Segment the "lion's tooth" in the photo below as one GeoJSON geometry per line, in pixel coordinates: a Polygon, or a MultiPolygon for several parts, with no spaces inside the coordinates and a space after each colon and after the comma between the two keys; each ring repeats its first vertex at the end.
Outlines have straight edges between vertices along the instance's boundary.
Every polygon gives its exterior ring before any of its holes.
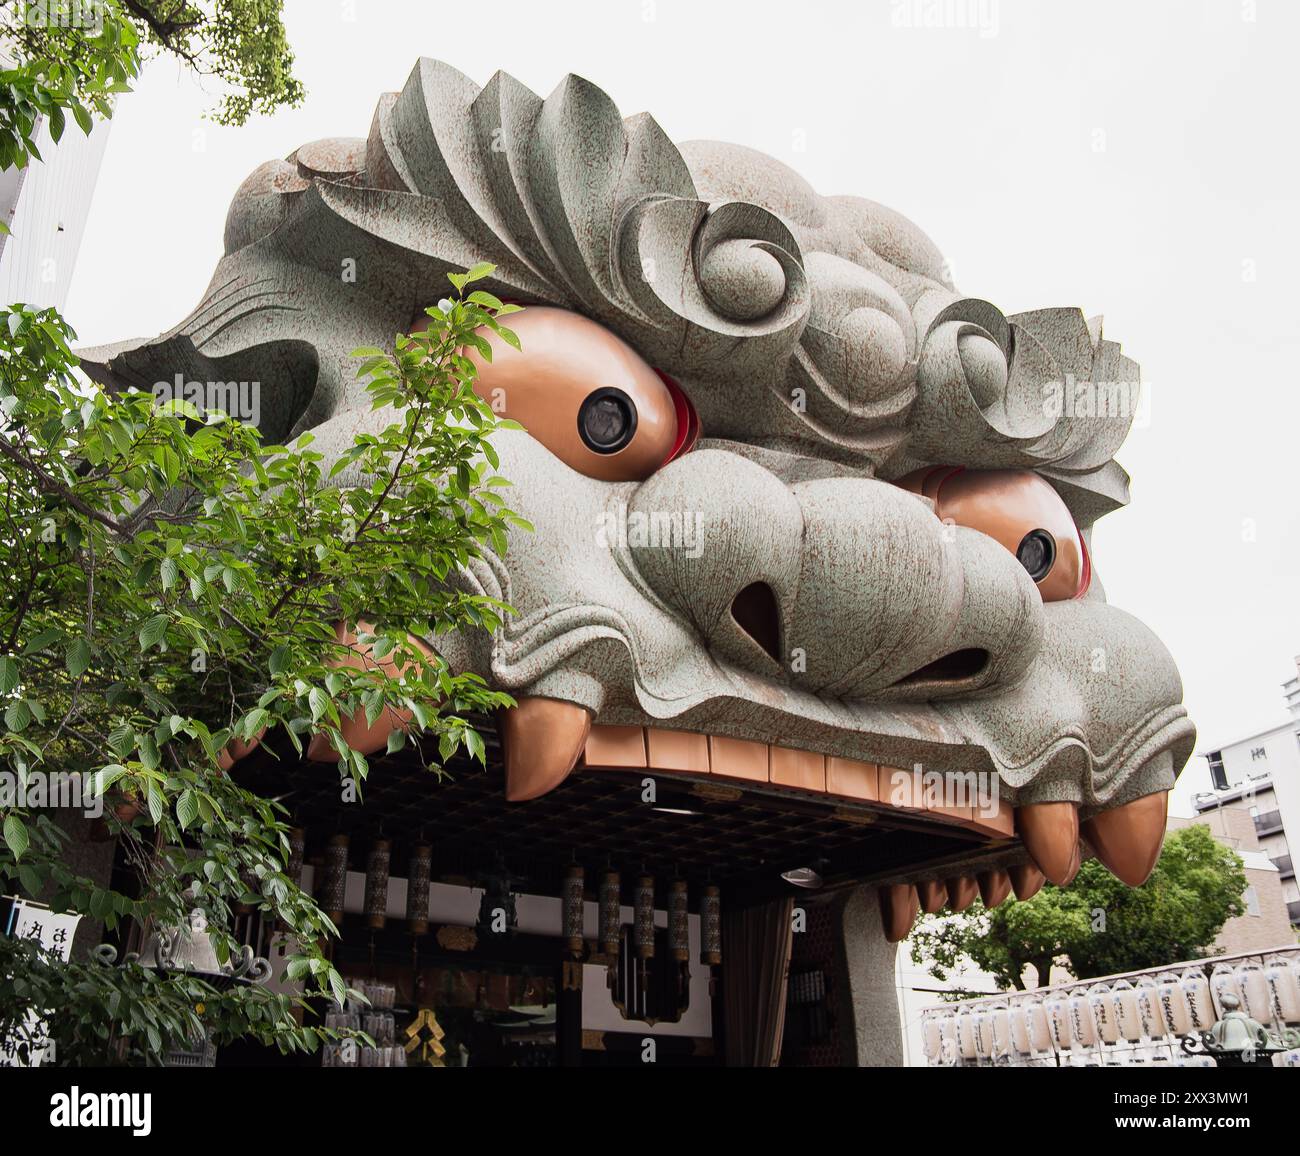
{"type": "MultiPolygon", "coordinates": [[[[411,712],[387,706],[372,725],[367,721],[364,709],[350,717],[341,719],[339,728],[342,738],[348,747],[366,756],[385,749],[392,731],[408,726],[412,718],[411,712]]],[[[332,654],[326,665],[332,668],[379,669],[391,677],[400,677],[410,664],[400,663],[391,655],[377,661],[371,654],[372,647],[358,642],[354,633],[346,629],[346,624],[341,622],[335,627],[336,639],[348,646],[351,652],[346,658],[332,654]]],[[[339,755],[325,735],[317,732],[308,743],[306,754],[308,759],[320,762],[338,762],[339,755]]],[[[427,656],[433,652],[420,640],[411,634],[409,641],[416,650],[427,656]]],[[[370,623],[359,622],[358,626],[367,632],[372,628],[370,623]]]]}
{"type": "Polygon", "coordinates": [[[946,882],[949,910],[955,913],[965,911],[973,902],[979,893],[978,883],[974,877],[967,876],[949,878],[946,882]]]}
{"type": "Polygon", "coordinates": [[[1042,887],[1046,881],[1046,877],[1035,865],[1028,863],[1014,866],[1008,869],[1008,873],[1017,899],[1024,901],[1033,897],[1042,887]]]}
{"type": "Polygon", "coordinates": [[[897,943],[905,939],[910,931],[919,909],[919,900],[916,886],[909,884],[896,884],[880,887],[879,894],[882,920],[887,940],[892,943],[897,943]]]}
{"type": "Polygon", "coordinates": [[[584,748],[591,728],[592,715],[586,708],[561,700],[538,697],[526,697],[518,700],[518,705],[498,712],[498,731],[501,739],[506,779],[506,799],[512,802],[529,800],[547,794],[567,778],[584,748]]]}
{"type": "Polygon", "coordinates": [[[1078,846],[1079,828],[1078,810],[1074,803],[1066,802],[1048,802],[1023,805],[1017,809],[1016,818],[1017,831],[1031,857],[1047,879],[1059,886],[1067,885],[1077,873],[1080,859],[1078,846]]]}
{"type": "Polygon", "coordinates": [[[927,880],[916,884],[922,911],[927,914],[934,914],[941,910],[947,902],[948,898],[947,888],[943,880],[927,880]]]}
{"type": "Polygon", "coordinates": [[[1131,886],[1140,886],[1148,879],[1159,857],[1167,821],[1168,792],[1157,792],[1096,815],[1085,821],[1082,827],[1083,833],[1099,860],[1120,880],[1131,886]]]}
{"type": "Polygon", "coordinates": [[[1011,881],[1008,871],[1001,869],[993,869],[980,874],[978,878],[978,885],[982,901],[985,907],[989,909],[995,908],[1007,898],[1011,891],[1011,881]]]}

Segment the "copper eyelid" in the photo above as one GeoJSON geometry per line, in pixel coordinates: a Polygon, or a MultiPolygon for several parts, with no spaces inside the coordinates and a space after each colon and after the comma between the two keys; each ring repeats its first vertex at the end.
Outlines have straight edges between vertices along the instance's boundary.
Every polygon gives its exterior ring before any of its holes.
{"type": "MultiPolygon", "coordinates": [[[[673,394],[661,376],[634,349],[611,331],[580,314],[550,306],[533,306],[511,317],[511,329],[518,335],[522,349],[518,351],[488,330],[482,334],[492,347],[492,361],[486,361],[475,349],[466,351],[478,370],[474,389],[485,401],[504,400],[498,411],[520,423],[528,433],[574,470],[601,481],[643,480],[655,472],[668,457],[679,438],[679,418],[673,394]],[[612,453],[600,453],[584,443],[577,423],[582,402],[597,388],[616,388],[628,396],[636,406],[636,431],[628,443],[612,453]]],[[[414,330],[426,319],[420,314],[413,323],[414,330]]]]}

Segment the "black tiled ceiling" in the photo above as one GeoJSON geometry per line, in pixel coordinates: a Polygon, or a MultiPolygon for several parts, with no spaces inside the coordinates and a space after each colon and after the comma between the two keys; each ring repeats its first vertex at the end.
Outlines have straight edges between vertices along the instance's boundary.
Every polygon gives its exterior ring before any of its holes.
{"type": "Polygon", "coordinates": [[[488,744],[488,769],[457,760],[442,778],[420,766],[418,753],[410,750],[372,761],[362,803],[343,803],[335,767],[296,760],[291,748],[279,750],[280,760],[260,751],[237,766],[236,775],[248,785],[281,801],[308,834],[308,858],[320,851],[329,835],[341,831],[351,834],[352,869],[362,870],[369,841],[381,834],[394,842],[392,874],[404,875],[410,846],[421,839],[433,846],[433,877],[476,880],[496,866],[498,854],[524,890],[555,895],[565,865],[575,861],[587,868],[589,889],[597,871],[608,864],[628,875],[643,869],[661,879],[679,876],[691,882],[693,900],[699,885],[710,880],[734,890],[790,890],[779,878],[780,871],[816,863],[827,881],[874,875],[902,865],[930,860],[981,845],[963,832],[901,816],[726,784],[730,798],[701,797],[692,781],[673,775],[656,775],[657,797],[653,806],[641,801],[644,772],[578,771],[548,796],[522,803],[506,803],[495,729],[486,721],[479,728],[488,744]],[[693,814],[671,813],[654,807],[688,810],[693,814]]]}

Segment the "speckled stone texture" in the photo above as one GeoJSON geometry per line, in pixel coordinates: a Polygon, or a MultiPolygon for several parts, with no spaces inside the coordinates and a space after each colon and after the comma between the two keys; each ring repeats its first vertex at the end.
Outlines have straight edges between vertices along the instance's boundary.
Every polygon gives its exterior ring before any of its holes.
{"type": "Polygon", "coordinates": [[[840,1029],[854,1053],[847,1058],[848,1066],[871,1067],[901,1067],[904,1061],[898,995],[895,985],[895,959],[898,945],[888,943],[882,933],[878,891],[874,888],[857,887],[836,902],[838,921],[837,935],[842,936],[843,968],[836,973],[836,985],[846,994],[840,1001],[840,1014],[848,1016],[849,1024],[840,1029]]]}
{"type": "Polygon", "coordinates": [[[1043,402],[1051,383],[1137,383],[1138,368],[1076,308],[1051,308],[1011,316],[954,288],[935,244],[897,212],[860,197],[821,196],[781,162],[742,147],[705,141],[674,146],[646,113],[624,119],[606,93],[570,75],[544,100],[502,73],[481,88],[444,63],[420,59],[401,92],[380,97],[368,138],[317,141],[258,169],[237,192],[226,226],[226,253],[201,304],[170,333],[84,353],[88,369],[101,379],[145,388],[182,372],[187,378],[261,381],[263,432],[277,440],[311,428],[328,455],[393,417],[371,412],[348,350],[386,343],[447,291],[445,273],[488,259],[498,267],[487,287],[509,299],[573,309],[605,325],[680,384],[699,412],[705,441],[642,483],[597,482],[572,470],[526,433],[503,432],[497,440],[513,503],[538,531],[512,534],[507,555],[478,561],[460,577],[466,587],[506,598],[518,611],[497,636],[438,639],[449,659],[509,691],[579,702],[605,723],[648,724],[751,738],[893,765],[995,771],[1010,803],[1069,799],[1090,812],[1171,786],[1195,740],[1171,656],[1143,624],[1107,604],[1099,579],[1081,600],[1044,604],[1015,556],[978,531],[942,525],[926,501],[890,483],[921,465],[1034,468],[1054,486],[1086,537],[1095,519],[1127,501],[1127,476],[1112,458],[1130,426],[1127,414],[1043,402]],[[699,517],[704,548],[623,546],[596,533],[599,517],[625,509],[699,517]],[[769,656],[730,616],[732,598],[755,581],[772,588],[780,620],[781,653],[769,656]],[[904,676],[964,647],[988,650],[989,660],[975,678],[917,684],[904,676]]]}

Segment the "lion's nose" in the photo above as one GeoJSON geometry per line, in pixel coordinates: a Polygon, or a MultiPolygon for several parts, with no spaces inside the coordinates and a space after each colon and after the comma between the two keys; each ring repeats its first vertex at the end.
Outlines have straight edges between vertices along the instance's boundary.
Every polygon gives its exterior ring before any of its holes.
{"type": "Polygon", "coordinates": [[[706,447],[669,466],[639,488],[629,508],[647,526],[695,525],[698,535],[688,546],[667,534],[645,534],[631,546],[637,568],[657,593],[698,630],[715,656],[751,672],[787,681],[825,697],[916,700],[965,693],[1017,676],[1033,660],[1041,640],[1042,602],[1024,569],[997,542],[975,531],[942,523],[925,501],[885,483],[858,477],[830,477],[788,484],[763,466],[726,450],[706,447]]]}

